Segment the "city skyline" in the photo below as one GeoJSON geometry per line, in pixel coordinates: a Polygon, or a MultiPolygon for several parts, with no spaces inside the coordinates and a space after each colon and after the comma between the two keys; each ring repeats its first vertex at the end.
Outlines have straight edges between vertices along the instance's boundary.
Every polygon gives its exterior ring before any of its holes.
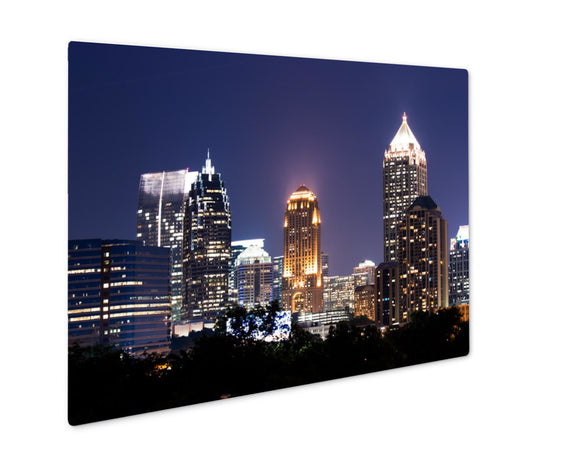
{"type": "Polygon", "coordinates": [[[213,162],[220,169],[232,205],[232,240],[265,238],[265,248],[272,257],[283,254],[283,211],[287,196],[303,183],[318,196],[323,217],[322,250],[329,255],[330,274],[350,274],[354,266],[365,259],[382,262],[381,171],[383,154],[398,129],[404,112],[427,157],[429,169],[429,192],[438,203],[451,229],[467,223],[467,72],[461,70],[207,52],[78,43],[71,43],[69,50],[70,72],[69,119],[69,238],[135,238],[138,185],[141,174],[183,169],[200,170],[209,146],[213,162]]]}

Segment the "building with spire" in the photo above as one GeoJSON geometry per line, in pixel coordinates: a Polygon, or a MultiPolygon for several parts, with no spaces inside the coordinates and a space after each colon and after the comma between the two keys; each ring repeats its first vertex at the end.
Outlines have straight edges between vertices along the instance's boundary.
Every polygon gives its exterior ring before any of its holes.
{"type": "Polygon", "coordinates": [[[282,282],[282,306],[284,310],[302,313],[322,312],[324,306],[323,299],[323,286],[321,248],[321,220],[317,196],[305,186],[301,185],[288,199],[284,220],[284,264],[282,282]]]}
{"type": "Polygon", "coordinates": [[[182,320],[189,320],[197,317],[214,318],[225,313],[228,303],[228,281],[231,251],[231,217],[229,200],[221,173],[216,173],[208,151],[205,165],[191,186],[185,208],[183,246],[183,291],[182,320]]]}
{"type": "Polygon", "coordinates": [[[137,213],[137,240],[145,246],[153,246],[170,248],[171,252],[171,318],[174,323],[180,319],[181,312],[183,272],[182,266],[183,260],[183,220],[186,200],[192,183],[197,179],[198,173],[184,169],[180,170],[141,174],[140,178],[137,213]]]}
{"type": "Polygon", "coordinates": [[[427,164],[424,152],[407,123],[407,117],[404,113],[401,126],[385,152],[383,162],[383,213],[384,235],[384,261],[396,261],[398,252],[398,223],[403,219],[405,212],[418,196],[427,195],[427,164]]]}
{"type": "Polygon", "coordinates": [[[419,196],[406,211],[403,219],[399,224],[399,254],[401,285],[400,289],[401,305],[400,311],[401,317],[399,323],[406,323],[410,314],[415,311],[434,311],[440,308],[448,306],[448,257],[447,222],[443,219],[441,210],[430,196],[419,196]]]}

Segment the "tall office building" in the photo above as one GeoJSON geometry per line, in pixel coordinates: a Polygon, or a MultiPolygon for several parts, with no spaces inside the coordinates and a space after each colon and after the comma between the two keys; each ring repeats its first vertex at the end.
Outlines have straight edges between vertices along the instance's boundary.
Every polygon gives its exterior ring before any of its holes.
{"type": "Polygon", "coordinates": [[[393,326],[398,325],[407,321],[406,318],[401,320],[400,303],[400,276],[399,263],[395,261],[390,261],[379,264],[376,269],[375,285],[376,291],[376,315],[375,320],[378,322],[388,326],[393,326]]]}
{"type": "Polygon", "coordinates": [[[459,227],[456,237],[450,240],[449,261],[449,301],[450,305],[461,305],[469,303],[469,225],[463,225],[459,227]]]}
{"type": "Polygon", "coordinates": [[[324,311],[347,311],[352,312],[354,309],[354,304],[355,276],[351,274],[352,275],[340,276],[334,276],[324,277],[324,288],[323,292],[324,296],[324,311]]]}
{"type": "Polygon", "coordinates": [[[137,240],[146,246],[157,246],[171,249],[171,295],[172,321],[179,321],[181,312],[183,271],[182,267],[183,257],[183,222],[185,202],[193,181],[197,178],[197,172],[190,172],[185,168],[184,170],[142,174],[140,178],[137,217],[137,240]]]}
{"type": "Polygon", "coordinates": [[[229,200],[221,174],[214,171],[208,151],[205,165],[192,185],[186,204],[184,219],[183,258],[183,293],[182,320],[189,320],[196,317],[214,318],[225,313],[228,303],[228,284],[231,244],[231,218],[229,200]]]}
{"type": "Polygon", "coordinates": [[[264,248],[264,239],[254,239],[231,241],[230,261],[228,283],[228,298],[230,303],[234,304],[238,304],[238,294],[235,285],[235,270],[237,257],[246,249],[251,246],[256,246],[260,248],[264,248]]]}
{"type": "Polygon", "coordinates": [[[277,300],[281,308],[282,300],[282,281],[283,273],[284,259],[283,255],[281,256],[277,256],[272,258],[272,266],[273,280],[272,284],[273,288],[273,300],[277,300]]]}
{"type": "Polygon", "coordinates": [[[316,195],[303,185],[302,185],[288,198],[284,221],[284,269],[282,281],[282,303],[283,309],[301,313],[314,312],[321,312],[323,308],[323,286],[321,252],[321,225],[320,212],[316,195]]]}
{"type": "Polygon", "coordinates": [[[424,152],[407,123],[407,117],[404,113],[403,122],[384,155],[383,166],[383,213],[384,235],[384,262],[397,260],[398,230],[398,224],[403,218],[406,210],[414,202],[416,198],[422,195],[427,195],[427,164],[424,152]]]}
{"type": "Polygon", "coordinates": [[[420,310],[427,311],[433,311],[439,308],[448,306],[448,256],[447,223],[443,218],[440,209],[430,196],[421,196],[408,208],[403,219],[399,225],[399,261],[401,265],[401,309],[403,321],[414,311],[420,310]]]}
{"type": "Polygon", "coordinates": [[[68,246],[68,309],[69,345],[91,346],[96,344],[118,348],[132,355],[140,355],[146,352],[165,354],[169,352],[171,304],[170,297],[170,250],[166,248],[144,247],[139,241],[90,239],[92,240],[70,240],[68,246]]]}
{"type": "Polygon", "coordinates": [[[237,304],[251,310],[258,305],[265,307],[272,302],[272,263],[271,258],[267,252],[258,246],[249,246],[237,257],[235,265],[235,288],[238,295],[237,304]]]}

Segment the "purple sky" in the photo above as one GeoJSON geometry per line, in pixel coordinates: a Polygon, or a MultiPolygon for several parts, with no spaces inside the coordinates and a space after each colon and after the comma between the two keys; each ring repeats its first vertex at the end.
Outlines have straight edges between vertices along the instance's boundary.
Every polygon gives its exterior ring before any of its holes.
{"type": "Polygon", "coordinates": [[[233,239],[265,238],[265,248],[273,257],[283,253],[283,218],[287,197],[303,183],[317,194],[321,211],[323,250],[329,254],[330,275],[347,274],[363,259],[382,262],[382,161],[384,152],[401,124],[403,113],[427,157],[429,192],[448,221],[450,238],[468,219],[467,71],[463,70],[378,64],[81,43],[69,43],[69,238],[136,238],[136,209],[140,174],[181,169],[201,170],[209,146],[215,171],[222,173],[231,202],[233,239]]]}

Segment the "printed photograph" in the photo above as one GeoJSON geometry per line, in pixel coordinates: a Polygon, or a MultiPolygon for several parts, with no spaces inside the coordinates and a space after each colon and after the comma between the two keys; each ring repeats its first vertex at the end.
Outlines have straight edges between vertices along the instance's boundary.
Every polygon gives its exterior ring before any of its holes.
{"type": "Polygon", "coordinates": [[[468,98],[468,71],[459,69],[106,44],[70,42],[68,54],[68,422],[77,425],[415,365],[469,354],[468,98]]]}

